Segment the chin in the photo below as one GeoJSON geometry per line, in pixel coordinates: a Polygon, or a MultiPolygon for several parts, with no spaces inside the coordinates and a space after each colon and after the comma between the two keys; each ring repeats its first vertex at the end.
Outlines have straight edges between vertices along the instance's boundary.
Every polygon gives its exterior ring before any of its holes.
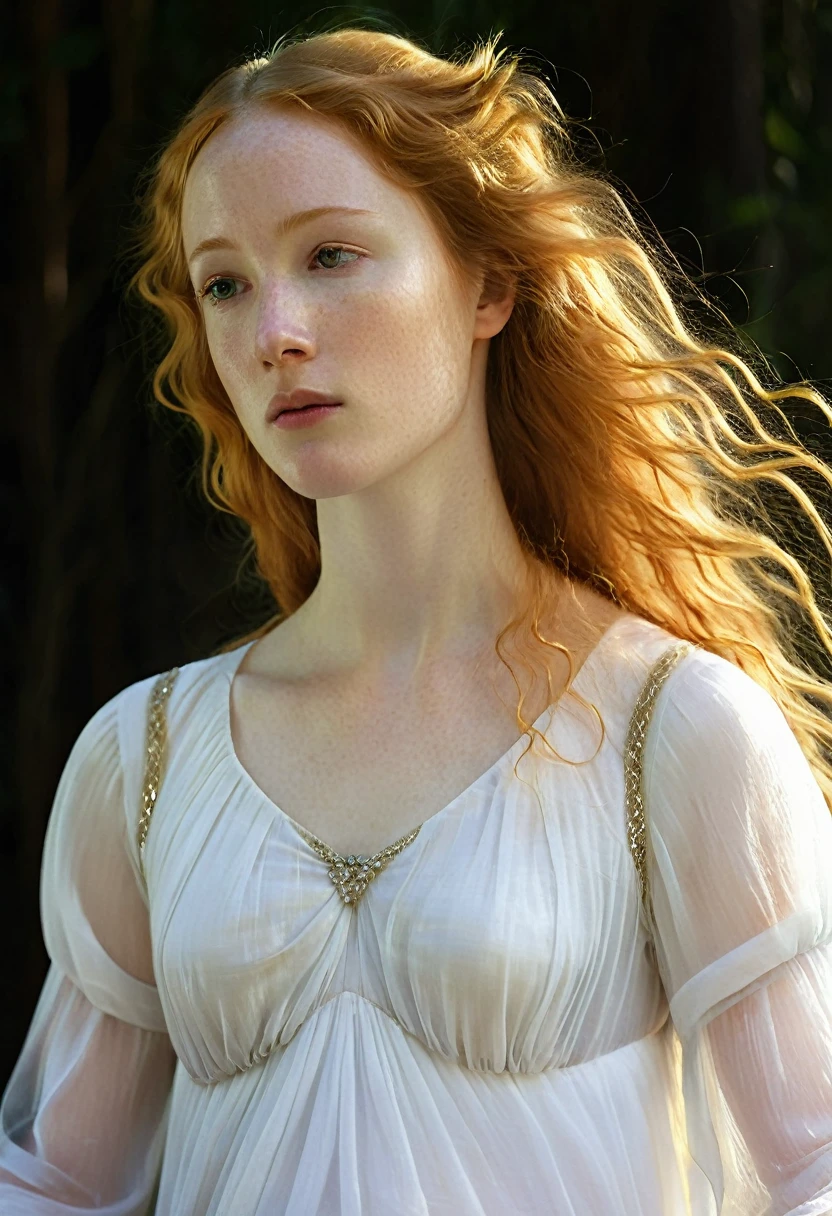
{"type": "Polygon", "coordinates": [[[274,470],[277,476],[296,493],[306,498],[317,500],[340,497],[360,492],[375,483],[376,478],[369,481],[365,478],[358,477],[355,472],[344,468],[342,463],[327,459],[320,453],[310,452],[305,460],[303,453],[297,452],[293,460],[274,470]]]}

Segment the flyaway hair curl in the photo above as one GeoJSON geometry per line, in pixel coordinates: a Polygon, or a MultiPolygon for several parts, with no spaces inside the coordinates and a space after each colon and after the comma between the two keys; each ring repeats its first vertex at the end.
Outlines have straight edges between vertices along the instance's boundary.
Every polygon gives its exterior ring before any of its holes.
{"type": "MultiPolygon", "coordinates": [[[[828,756],[832,686],[800,656],[795,640],[813,626],[815,658],[832,653],[832,637],[806,569],[780,542],[790,536],[771,517],[761,491],[785,490],[793,514],[808,517],[831,561],[832,538],[814,501],[791,471],[812,470],[832,486],[832,469],[800,440],[778,402],[799,398],[812,403],[831,421],[829,404],[808,382],[783,386],[764,359],[726,320],[706,325],[699,314],[717,311],[657,237],[643,229],[611,181],[579,160],[564,116],[547,82],[491,39],[444,59],[395,34],[352,26],[278,42],[267,54],[227,69],[203,92],[149,167],[134,244],[139,260],[129,288],[162,315],[166,348],[152,378],[155,398],[194,421],[202,437],[202,490],[213,507],[242,519],[250,532],[246,550],[281,611],[222,651],[261,636],[303,604],[319,579],[320,555],[315,505],[280,480],[249,442],[213,367],[183,253],[180,214],[186,175],[203,144],[226,122],[262,108],[293,107],[337,124],[395,184],[418,192],[462,281],[474,269],[485,275],[486,288],[515,284],[515,307],[503,330],[490,340],[486,393],[488,427],[502,491],[529,569],[528,605],[498,634],[496,652],[506,632],[527,622],[536,641],[567,653],[566,648],[542,637],[539,626],[554,572],[585,582],[617,604],[735,663],[769,691],[782,709],[832,809],[832,769],[828,756]]],[[[540,733],[522,717],[522,696],[516,718],[524,730],[540,733]]]]}

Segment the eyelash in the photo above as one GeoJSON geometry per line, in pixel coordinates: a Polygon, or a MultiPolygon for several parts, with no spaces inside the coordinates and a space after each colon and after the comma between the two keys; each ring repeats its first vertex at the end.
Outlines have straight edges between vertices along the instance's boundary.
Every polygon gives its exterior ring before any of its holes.
{"type": "MultiPolygon", "coordinates": [[[[236,296],[223,300],[207,295],[216,283],[227,281],[234,282],[240,281],[230,276],[217,275],[210,279],[198,294],[200,299],[208,299],[212,306],[217,307],[227,303],[236,298],[236,296]]],[[[325,251],[336,251],[355,254],[356,261],[364,255],[340,245],[323,245],[317,249],[312,260],[325,251]]],[[[337,270],[343,269],[343,265],[336,267],[323,267],[319,270],[331,273],[337,270]]],[[[350,265],[355,263],[346,263],[350,265]]]]}

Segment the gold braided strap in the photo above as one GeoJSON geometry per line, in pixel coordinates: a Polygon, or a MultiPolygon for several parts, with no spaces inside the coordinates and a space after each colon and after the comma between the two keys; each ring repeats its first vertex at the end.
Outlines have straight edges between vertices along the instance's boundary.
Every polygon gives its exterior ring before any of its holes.
{"type": "Polygon", "coordinates": [[[156,803],[161,779],[167,741],[166,718],[166,704],[179,670],[177,666],[157,678],[152,689],[148,707],[146,746],[146,764],[142,798],[143,805],[139,820],[138,837],[139,859],[142,876],[146,880],[144,865],[144,848],[151,817],[156,803]]]}
{"type": "Polygon", "coordinates": [[[653,705],[662,684],[678,661],[694,648],[694,644],[681,639],[668,648],[650,670],[639,695],[632,713],[624,746],[625,790],[628,824],[628,840],[640,880],[642,900],[650,932],[654,933],[655,925],[646,864],[646,828],[642,778],[643,750],[653,705]]]}

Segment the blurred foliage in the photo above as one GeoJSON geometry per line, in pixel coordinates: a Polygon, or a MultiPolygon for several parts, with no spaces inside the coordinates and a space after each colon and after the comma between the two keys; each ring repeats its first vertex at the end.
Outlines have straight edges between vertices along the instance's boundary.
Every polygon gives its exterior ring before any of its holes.
{"type": "Polygon", "coordinates": [[[649,217],[688,272],[787,379],[832,377],[832,356],[826,342],[832,284],[832,0],[570,0],[404,0],[389,7],[197,3],[193,0],[19,0],[18,9],[0,8],[0,155],[7,187],[0,196],[6,285],[0,301],[3,333],[9,338],[0,491],[6,528],[0,618],[7,639],[2,744],[6,773],[0,822],[0,881],[14,991],[1,1001],[7,1073],[22,1041],[46,966],[39,929],[37,886],[43,831],[61,768],[82,725],[105,700],[134,680],[197,657],[273,609],[252,584],[235,584],[242,536],[229,520],[209,517],[194,486],[195,442],[182,425],[152,407],[142,322],[121,301],[125,275],[119,256],[132,223],[136,176],[178,119],[217,72],[286,34],[368,19],[444,53],[497,31],[551,81],[589,163],[606,166],[635,210],[649,217]]]}

